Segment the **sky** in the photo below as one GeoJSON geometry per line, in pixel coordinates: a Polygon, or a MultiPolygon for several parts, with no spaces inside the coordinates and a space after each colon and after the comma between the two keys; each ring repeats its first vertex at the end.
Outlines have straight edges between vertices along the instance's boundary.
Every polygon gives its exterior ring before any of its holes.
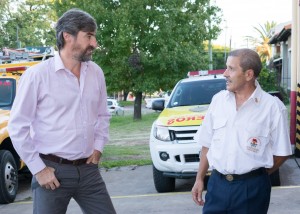
{"type": "Polygon", "coordinates": [[[251,47],[245,38],[245,36],[254,36],[258,35],[254,29],[254,27],[259,27],[259,25],[264,25],[267,21],[271,22],[273,21],[278,24],[287,22],[292,20],[292,0],[211,0],[211,4],[214,4],[221,8],[223,12],[223,20],[221,24],[222,31],[217,40],[211,42],[214,44],[229,47],[231,42],[231,49],[246,47],[251,47]]]}

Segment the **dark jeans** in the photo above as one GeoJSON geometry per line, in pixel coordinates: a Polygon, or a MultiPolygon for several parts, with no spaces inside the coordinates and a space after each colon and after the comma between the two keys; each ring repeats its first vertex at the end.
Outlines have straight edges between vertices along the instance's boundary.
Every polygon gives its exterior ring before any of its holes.
{"type": "Polygon", "coordinates": [[[61,185],[60,187],[54,190],[44,188],[38,185],[35,176],[32,180],[33,198],[34,202],[33,209],[33,214],[65,214],[69,203],[72,197],[76,201],[81,208],[83,213],[88,214],[116,214],[110,197],[107,191],[106,186],[101,176],[97,165],[93,164],[85,164],[77,166],[55,163],[44,159],[46,165],[55,169],[55,174],[61,185]]]}
{"type": "Polygon", "coordinates": [[[203,209],[203,214],[266,214],[268,210],[269,206],[271,190],[271,185],[269,175],[265,173],[261,175],[245,179],[233,181],[228,181],[223,177],[214,172],[213,172],[209,180],[207,188],[207,192],[205,198],[205,203],[203,209]]]}

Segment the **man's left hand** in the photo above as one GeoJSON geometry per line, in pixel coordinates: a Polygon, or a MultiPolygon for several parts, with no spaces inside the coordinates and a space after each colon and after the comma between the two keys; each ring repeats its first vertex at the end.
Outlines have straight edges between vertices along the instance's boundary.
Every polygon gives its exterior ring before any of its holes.
{"type": "Polygon", "coordinates": [[[93,154],[88,158],[87,163],[88,164],[92,163],[93,164],[99,164],[101,156],[102,156],[102,153],[100,151],[96,150],[94,150],[93,154]]]}

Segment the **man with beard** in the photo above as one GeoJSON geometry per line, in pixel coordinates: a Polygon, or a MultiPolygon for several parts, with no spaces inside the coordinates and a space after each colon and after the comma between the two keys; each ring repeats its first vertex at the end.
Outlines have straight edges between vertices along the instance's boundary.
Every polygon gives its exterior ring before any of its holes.
{"type": "Polygon", "coordinates": [[[22,76],[18,88],[18,92],[13,105],[8,128],[14,147],[33,175],[32,183],[33,197],[33,214],[65,214],[71,197],[77,202],[84,213],[91,214],[97,213],[114,214],[115,211],[111,200],[99,171],[98,166],[104,146],[108,141],[108,135],[110,115],[107,109],[107,95],[104,75],[100,67],[91,61],[92,52],[97,47],[96,34],[97,27],[94,18],[86,12],[76,9],[71,9],[61,16],[56,25],[56,33],[58,52],[54,57],[29,68],[22,76]]]}
{"type": "Polygon", "coordinates": [[[259,56],[255,51],[248,49],[238,49],[229,53],[228,59],[226,64],[227,68],[223,75],[226,79],[226,84],[227,90],[222,91],[214,96],[207,112],[205,118],[196,135],[195,140],[201,144],[202,148],[198,173],[196,179],[192,192],[193,199],[196,204],[203,206],[203,214],[233,213],[252,214],[266,214],[268,210],[270,200],[271,186],[269,174],[277,170],[282,163],[292,154],[289,133],[287,114],[287,110],[283,103],[276,97],[274,97],[262,90],[257,80],[262,68],[262,64],[259,56]],[[202,197],[202,193],[204,189],[204,178],[210,165],[212,172],[208,182],[205,203],[202,197]]]}

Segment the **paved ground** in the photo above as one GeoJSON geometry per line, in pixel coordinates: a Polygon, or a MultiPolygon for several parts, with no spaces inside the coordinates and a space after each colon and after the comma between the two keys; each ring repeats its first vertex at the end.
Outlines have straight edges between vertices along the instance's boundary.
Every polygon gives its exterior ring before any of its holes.
{"type": "MultiPolygon", "coordinates": [[[[101,171],[103,177],[106,182],[109,191],[118,214],[156,214],[184,214],[201,213],[201,207],[196,206],[192,200],[190,191],[195,179],[181,180],[177,180],[175,192],[164,194],[158,194],[155,190],[152,178],[152,170],[151,166],[136,167],[132,166],[130,167],[117,168],[107,171],[101,171]]],[[[280,169],[281,175],[282,187],[273,187],[272,192],[269,214],[293,214],[300,213],[300,169],[299,167],[300,159],[291,158],[280,169]]],[[[32,205],[30,187],[29,181],[25,179],[20,183],[22,184],[15,203],[7,205],[0,205],[0,214],[14,214],[18,213],[27,214],[32,214],[32,205]]],[[[77,214],[82,213],[75,202],[71,200],[67,214],[77,214]]]]}

